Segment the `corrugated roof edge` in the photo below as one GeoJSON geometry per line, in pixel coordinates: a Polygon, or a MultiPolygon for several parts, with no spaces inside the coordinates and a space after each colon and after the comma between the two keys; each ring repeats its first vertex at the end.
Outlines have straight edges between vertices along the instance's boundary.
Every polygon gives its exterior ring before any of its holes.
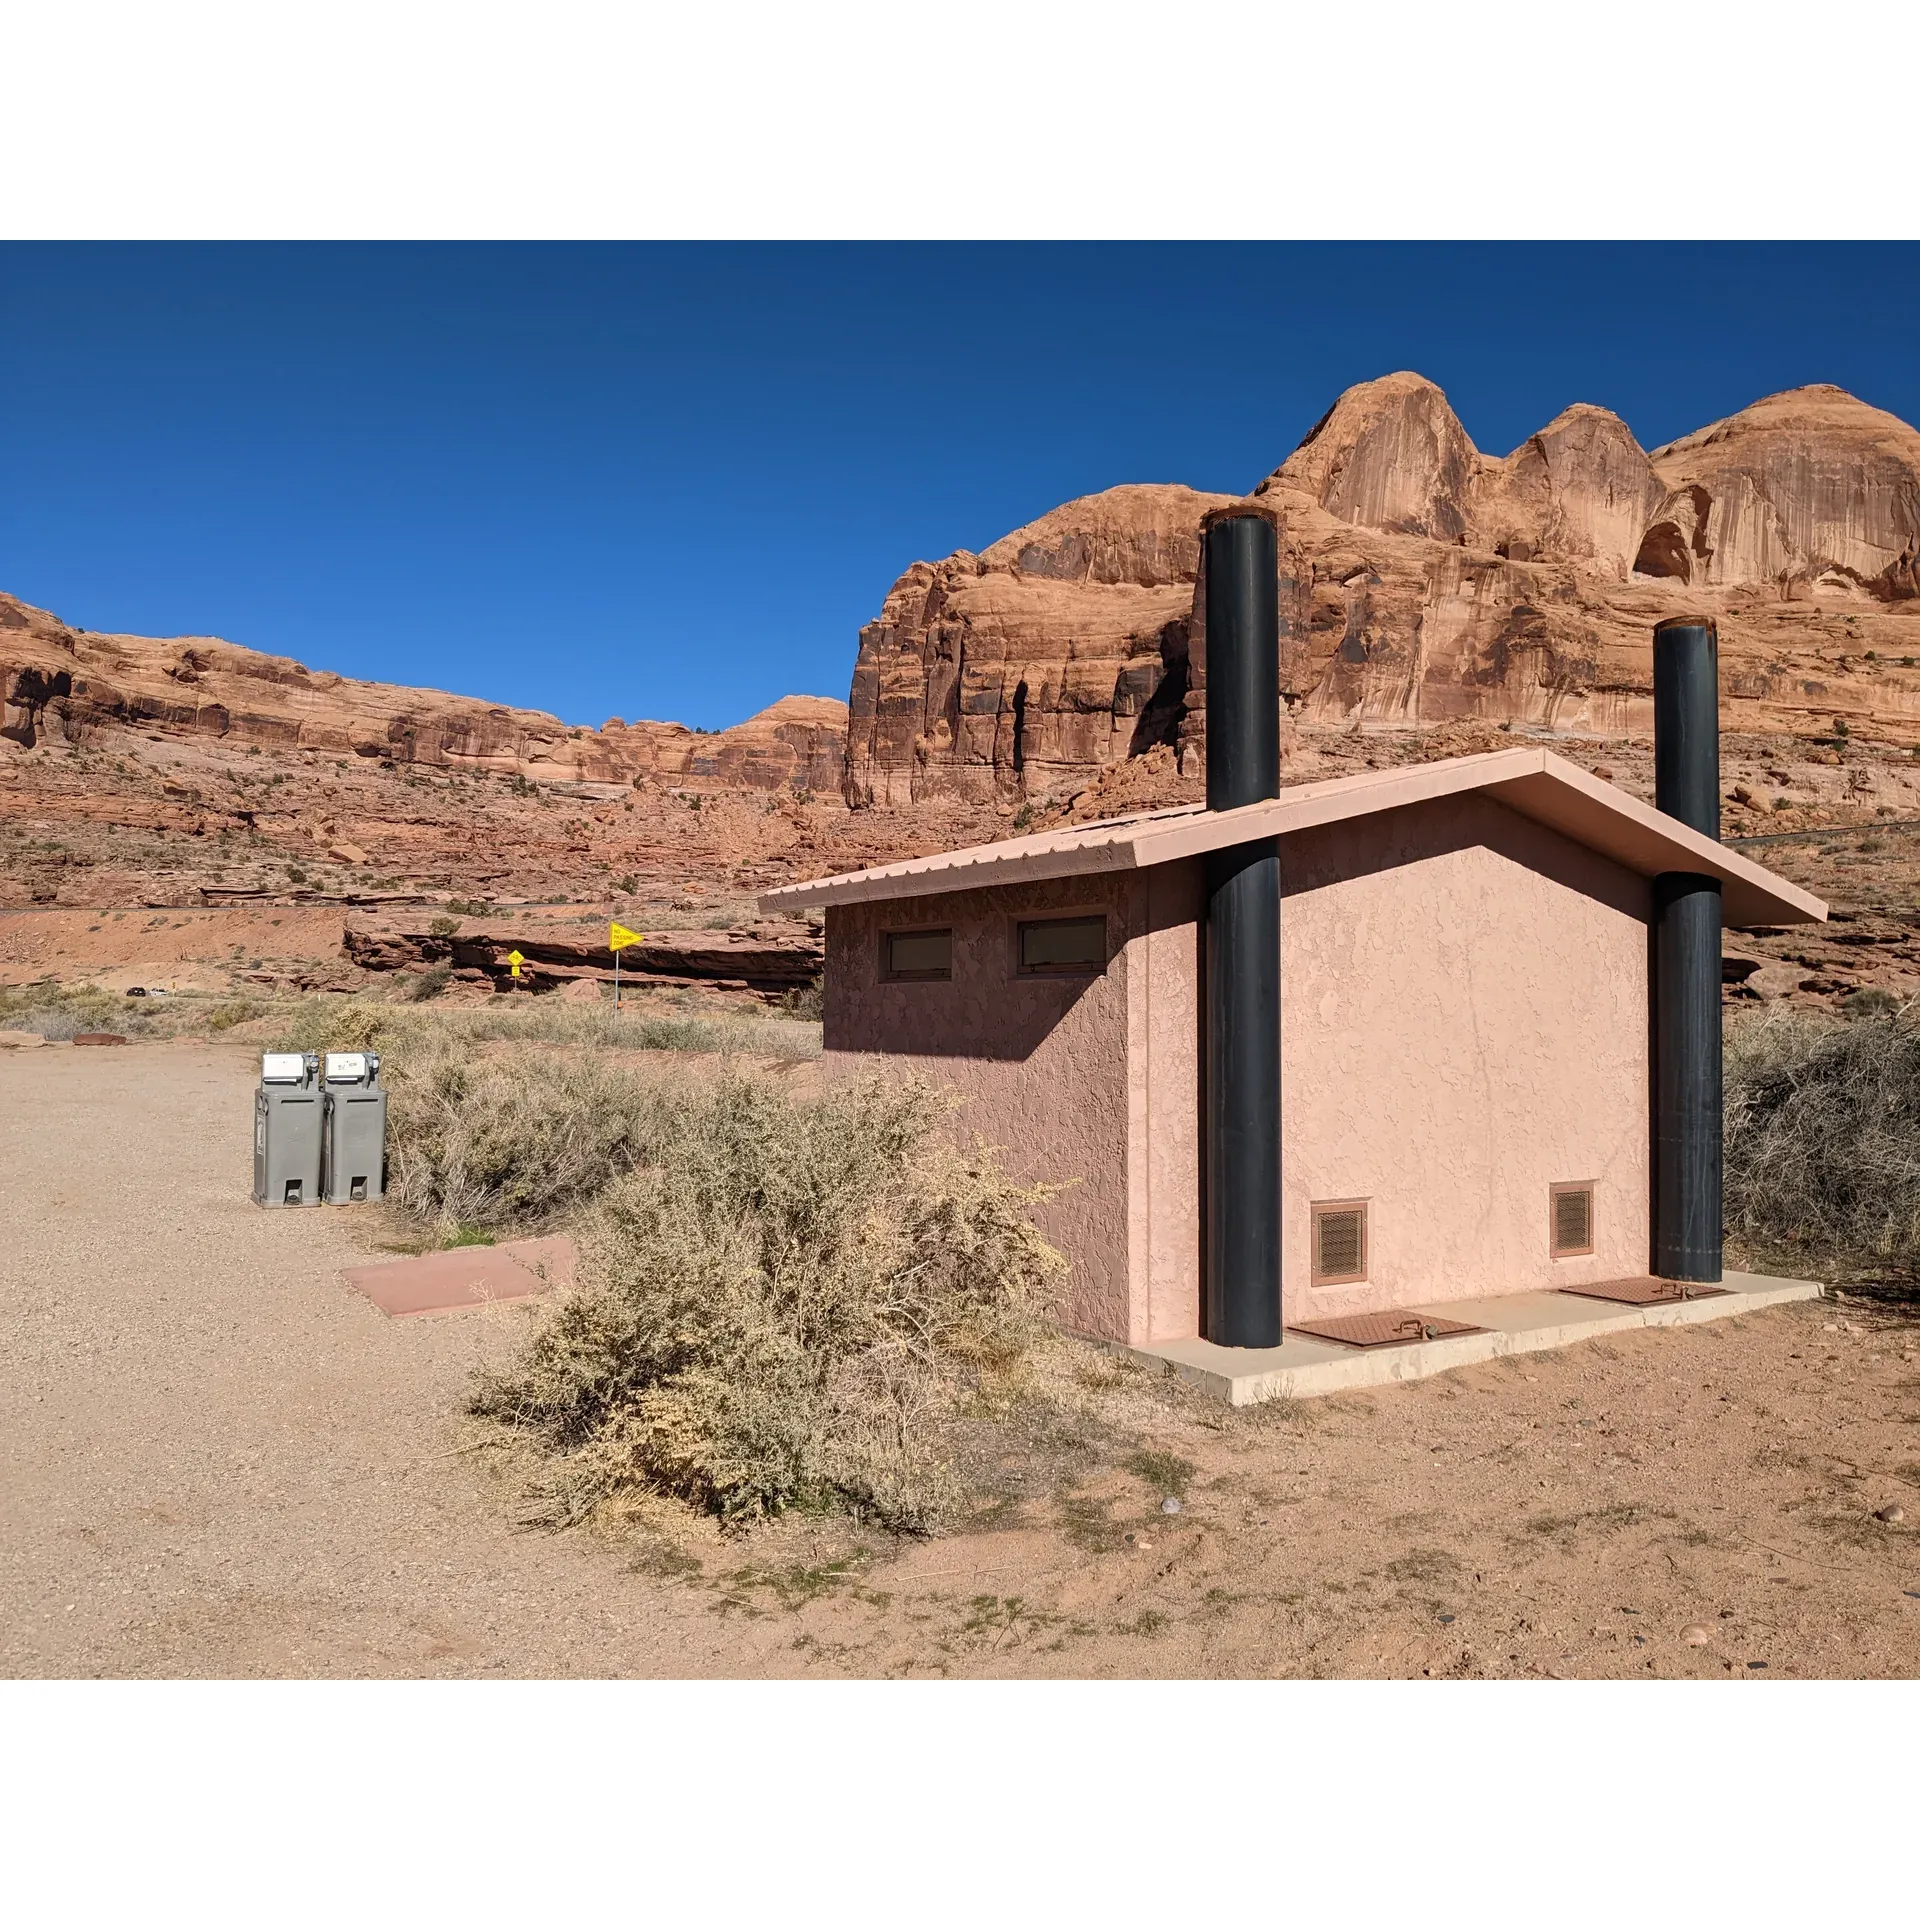
{"type": "Polygon", "coordinates": [[[1219,813],[1193,807],[1104,821],[788,885],[760,896],[767,912],[875,901],[1111,871],[1135,870],[1272,835],[1283,835],[1476,790],[1643,875],[1672,871],[1705,873],[1722,881],[1726,925],[1738,927],[1825,921],[1828,909],[1820,899],[1540,746],[1363,773],[1286,789],[1277,799],[1219,813]]]}

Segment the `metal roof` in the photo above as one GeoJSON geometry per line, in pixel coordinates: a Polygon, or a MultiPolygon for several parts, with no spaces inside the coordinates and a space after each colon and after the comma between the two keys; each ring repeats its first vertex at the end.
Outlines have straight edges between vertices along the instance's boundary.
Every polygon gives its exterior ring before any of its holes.
{"type": "Polygon", "coordinates": [[[1095,822],[788,885],[761,895],[762,910],[773,912],[903,898],[1087,874],[1137,870],[1260,838],[1280,836],[1380,812],[1476,791],[1645,876],[1672,871],[1701,873],[1722,881],[1725,922],[1730,928],[1825,921],[1825,902],[1544,748],[1526,747],[1395,769],[1382,769],[1286,789],[1275,799],[1219,812],[1191,806],[1095,822]]]}

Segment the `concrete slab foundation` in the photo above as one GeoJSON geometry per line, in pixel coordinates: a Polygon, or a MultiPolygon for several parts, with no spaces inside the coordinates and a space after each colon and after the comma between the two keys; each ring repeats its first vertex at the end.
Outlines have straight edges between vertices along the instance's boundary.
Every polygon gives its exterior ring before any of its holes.
{"type": "Polygon", "coordinates": [[[1723,1295],[1636,1308],[1559,1293],[1540,1291],[1446,1302],[1447,1317],[1474,1323],[1487,1331],[1417,1345],[1361,1350],[1290,1332],[1281,1348],[1235,1350],[1190,1337],[1134,1347],[1106,1340],[1095,1344],[1175,1373],[1210,1396],[1239,1407],[1277,1398],[1302,1398],[1432,1376],[1459,1367],[1563,1345],[1598,1335],[1702,1322],[1824,1295],[1819,1283],[1729,1271],[1723,1295]]]}

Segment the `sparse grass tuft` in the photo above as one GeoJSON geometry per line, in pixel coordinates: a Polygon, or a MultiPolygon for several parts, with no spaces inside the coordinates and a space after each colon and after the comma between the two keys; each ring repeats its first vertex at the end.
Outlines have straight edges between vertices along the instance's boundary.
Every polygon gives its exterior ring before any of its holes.
{"type": "Polygon", "coordinates": [[[966,1502],[945,1438],[987,1374],[1012,1364],[1036,1337],[1063,1264],[1030,1221],[1040,1193],[1008,1181],[988,1148],[958,1149],[939,1132],[948,1101],[921,1082],[863,1081],[810,1101],[741,1075],[708,1084],[650,1089],[632,1138],[633,1169],[609,1187],[582,1236],[582,1286],[559,1303],[517,1363],[481,1379],[473,1407],[545,1442],[544,1517],[571,1523],[629,1488],[666,1490],[736,1523],[795,1507],[838,1508],[898,1530],[929,1531],[954,1518],[966,1502]]]}
{"type": "Polygon", "coordinates": [[[1158,1450],[1142,1449],[1129,1454],[1119,1464],[1164,1496],[1184,1496],[1196,1472],[1193,1465],[1176,1455],[1158,1450]]]}

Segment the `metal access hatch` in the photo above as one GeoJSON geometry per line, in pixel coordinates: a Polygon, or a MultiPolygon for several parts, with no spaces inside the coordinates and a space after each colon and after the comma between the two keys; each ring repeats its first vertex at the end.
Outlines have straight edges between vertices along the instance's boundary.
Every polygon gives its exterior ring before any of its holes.
{"type": "Polygon", "coordinates": [[[1428,1341],[1489,1331],[1479,1326],[1445,1319],[1419,1311],[1403,1310],[1374,1312],[1289,1325],[1286,1332],[1365,1349],[1419,1344],[1428,1341]]]}
{"type": "Polygon", "coordinates": [[[1649,1276],[1632,1276],[1614,1280],[1562,1285],[1556,1291],[1631,1306],[1647,1306],[1680,1302],[1726,1294],[1725,1286],[1649,1276]]]}

